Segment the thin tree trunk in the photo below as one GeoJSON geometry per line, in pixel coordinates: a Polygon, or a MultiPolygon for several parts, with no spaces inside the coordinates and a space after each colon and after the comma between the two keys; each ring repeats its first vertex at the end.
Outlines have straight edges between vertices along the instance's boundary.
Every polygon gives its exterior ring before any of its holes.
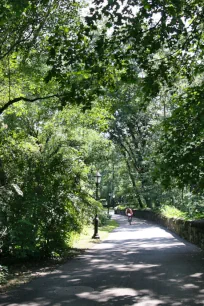
{"type": "Polygon", "coordinates": [[[131,172],[131,168],[128,161],[125,159],[129,174],[130,178],[132,182],[132,184],[136,193],[136,195],[140,208],[143,208],[142,200],[141,199],[138,189],[137,189],[134,177],[131,172]]]}

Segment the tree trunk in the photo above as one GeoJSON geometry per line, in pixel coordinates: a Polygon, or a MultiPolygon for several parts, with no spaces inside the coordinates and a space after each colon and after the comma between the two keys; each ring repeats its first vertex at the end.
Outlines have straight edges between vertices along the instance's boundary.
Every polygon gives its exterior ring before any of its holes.
{"type": "Polygon", "coordinates": [[[125,159],[127,166],[130,178],[132,182],[132,184],[136,193],[136,195],[140,208],[143,208],[143,206],[141,198],[138,190],[136,186],[135,180],[132,174],[131,173],[131,168],[127,160],[125,159]]]}

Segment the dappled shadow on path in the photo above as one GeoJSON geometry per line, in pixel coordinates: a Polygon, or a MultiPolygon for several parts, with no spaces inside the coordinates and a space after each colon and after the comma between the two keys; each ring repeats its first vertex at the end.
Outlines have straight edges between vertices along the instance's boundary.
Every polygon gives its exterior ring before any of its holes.
{"type": "Polygon", "coordinates": [[[112,233],[107,240],[91,249],[84,254],[70,261],[57,270],[49,274],[41,277],[4,296],[0,300],[2,306],[11,306],[24,305],[33,306],[44,305],[51,306],[106,305],[110,306],[115,305],[119,306],[132,305],[150,306],[159,305],[172,305],[176,306],[185,305],[185,306],[204,305],[204,255],[202,251],[196,247],[172,234],[153,224],[143,221],[137,220],[133,220],[133,225],[129,226],[125,217],[119,219],[121,226],[112,233]]]}

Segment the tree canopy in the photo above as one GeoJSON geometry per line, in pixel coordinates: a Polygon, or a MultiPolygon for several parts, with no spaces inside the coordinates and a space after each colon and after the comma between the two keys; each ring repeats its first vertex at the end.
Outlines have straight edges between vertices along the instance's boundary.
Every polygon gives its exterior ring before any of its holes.
{"type": "Polygon", "coordinates": [[[131,205],[142,208],[154,208],[166,203],[180,207],[188,211],[190,206],[194,211],[203,209],[204,165],[203,59],[204,53],[203,18],[204,8],[200,1],[148,0],[116,0],[84,2],[79,1],[55,0],[22,1],[2,0],[0,4],[1,15],[0,24],[0,144],[0,193],[1,243],[4,253],[19,257],[34,256],[51,256],[52,252],[61,252],[64,246],[71,241],[72,234],[81,230],[86,222],[90,221],[97,209],[100,213],[103,207],[95,198],[94,172],[101,171],[102,181],[100,192],[103,203],[131,205]]]}

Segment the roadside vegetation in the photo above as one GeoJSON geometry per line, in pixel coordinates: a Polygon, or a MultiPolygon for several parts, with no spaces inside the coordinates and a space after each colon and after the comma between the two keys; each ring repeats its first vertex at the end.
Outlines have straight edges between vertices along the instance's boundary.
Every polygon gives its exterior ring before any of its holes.
{"type": "Polygon", "coordinates": [[[109,233],[118,227],[118,223],[109,217],[109,219],[104,211],[102,221],[101,223],[100,221],[99,232],[100,239],[92,239],[93,234],[94,230],[93,224],[87,225],[83,228],[82,232],[73,236],[72,239],[71,245],[65,249],[63,253],[62,252],[60,257],[59,254],[53,254],[52,258],[36,261],[37,260],[30,261],[29,259],[26,261],[15,261],[11,263],[8,262],[8,266],[4,266],[0,265],[0,292],[8,290],[23,283],[25,283],[29,281],[33,278],[37,277],[44,273],[49,273],[55,269],[60,265],[77,256],[84,253],[87,249],[91,248],[95,244],[101,242],[108,237],[109,233]]]}
{"type": "MultiPolygon", "coordinates": [[[[144,210],[151,210],[156,213],[160,214],[168,218],[174,218],[186,220],[193,220],[204,219],[204,215],[202,207],[201,208],[189,211],[183,210],[183,211],[180,209],[172,205],[169,205],[165,204],[158,207],[152,209],[150,208],[144,208],[144,210]]],[[[129,206],[122,205],[118,205],[117,208],[118,209],[123,211],[124,210],[129,206]]],[[[134,209],[134,206],[132,206],[130,207],[134,209]]],[[[135,209],[138,209],[136,206],[135,209]]]]}
{"type": "Polygon", "coordinates": [[[173,206],[163,205],[165,206],[161,206],[160,209],[157,209],[156,212],[158,212],[162,215],[168,218],[174,218],[188,220],[193,220],[204,219],[204,214],[203,212],[195,211],[192,212],[182,211],[177,208],[173,206]]]}
{"type": "Polygon", "coordinates": [[[86,249],[92,246],[96,243],[99,243],[108,237],[108,234],[118,227],[118,225],[116,221],[114,220],[108,219],[105,225],[99,226],[99,235],[100,239],[91,239],[91,238],[93,235],[93,225],[90,225],[85,227],[80,235],[74,239],[73,246],[74,249],[86,249]]]}

